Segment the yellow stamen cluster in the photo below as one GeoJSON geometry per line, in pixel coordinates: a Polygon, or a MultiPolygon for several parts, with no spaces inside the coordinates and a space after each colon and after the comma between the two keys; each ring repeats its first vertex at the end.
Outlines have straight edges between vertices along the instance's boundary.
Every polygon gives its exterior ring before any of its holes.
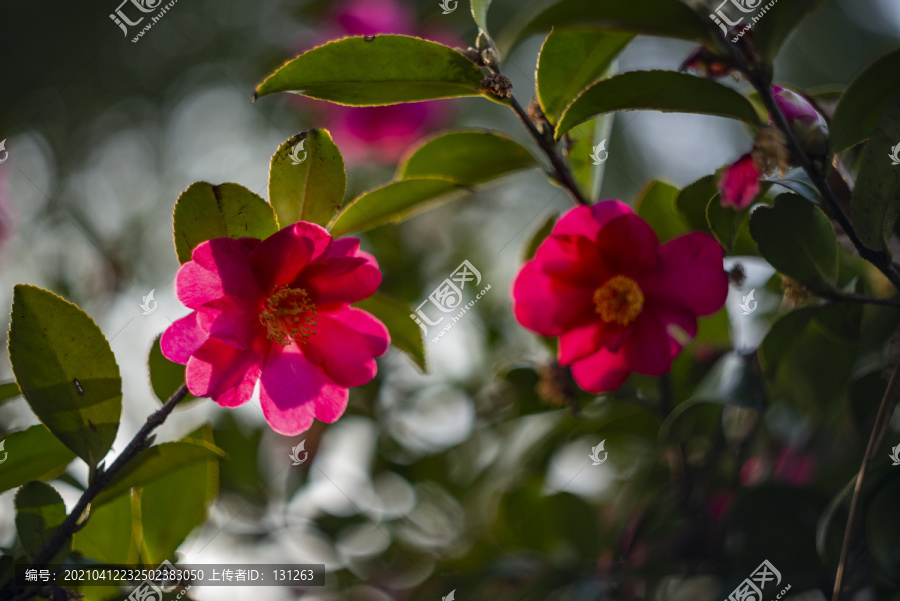
{"type": "Polygon", "coordinates": [[[315,305],[305,290],[283,286],[278,288],[265,300],[263,309],[260,315],[260,321],[267,329],[267,338],[284,346],[290,345],[292,340],[304,345],[308,339],[316,333],[315,329],[317,314],[315,305]]]}
{"type": "Polygon", "coordinates": [[[622,275],[615,275],[594,292],[595,312],[599,314],[603,321],[609,323],[615,322],[622,326],[626,326],[633,322],[641,312],[644,302],[644,296],[638,284],[632,279],[622,275]]]}

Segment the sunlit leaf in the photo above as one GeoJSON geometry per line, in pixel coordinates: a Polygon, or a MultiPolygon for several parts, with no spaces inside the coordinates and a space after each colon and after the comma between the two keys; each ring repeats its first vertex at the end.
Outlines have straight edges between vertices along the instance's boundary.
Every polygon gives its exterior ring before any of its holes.
{"type": "Polygon", "coordinates": [[[0,450],[0,458],[5,455],[5,459],[0,465],[0,492],[14,488],[32,480],[43,480],[58,476],[77,455],[64,445],[43,425],[36,425],[27,429],[10,434],[2,440],[2,450],[0,450]]]}
{"type": "MultiPolygon", "coordinates": [[[[21,487],[16,494],[15,499],[16,516],[15,520],[17,533],[22,546],[29,558],[33,558],[48,541],[53,532],[61,525],[67,516],[65,504],[57,491],[48,484],[37,481],[31,481],[21,487]]],[[[68,538],[53,559],[57,562],[63,560],[71,549],[71,538],[68,538]]]]}
{"type": "Polygon", "coordinates": [[[20,389],[15,381],[12,381],[0,384],[0,405],[6,402],[17,398],[21,393],[20,389]]]}
{"type": "Polygon", "coordinates": [[[539,227],[534,232],[524,250],[524,259],[527,260],[533,258],[539,246],[550,234],[559,216],[557,213],[552,213],[546,217],[539,227]]]}
{"type": "Polygon", "coordinates": [[[660,180],[653,180],[642,188],[638,193],[635,200],[635,210],[638,215],[646,220],[653,229],[659,239],[660,243],[665,243],[674,238],[690,231],[689,226],[675,210],[675,201],[679,191],[676,186],[660,180]]]}
{"type": "Polygon", "coordinates": [[[426,371],[426,359],[424,349],[423,334],[420,328],[412,318],[414,314],[412,308],[405,303],[381,294],[376,293],[368,298],[353,304],[355,307],[367,311],[383,322],[389,331],[391,338],[391,344],[401,350],[422,370],[426,371]]]}
{"type": "Polygon", "coordinates": [[[140,544],[140,514],[139,507],[135,507],[138,499],[135,495],[122,495],[107,504],[97,507],[92,507],[87,523],[74,535],[73,550],[87,557],[103,563],[115,565],[138,564],[140,544]]]}
{"type": "MultiPolygon", "coordinates": [[[[148,363],[150,382],[154,393],[161,402],[165,403],[185,382],[185,366],[173,362],[162,355],[160,344],[161,336],[157,336],[149,353],[148,363]]],[[[180,402],[179,407],[196,398],[189,391],[186,397],[180,402]]]]}

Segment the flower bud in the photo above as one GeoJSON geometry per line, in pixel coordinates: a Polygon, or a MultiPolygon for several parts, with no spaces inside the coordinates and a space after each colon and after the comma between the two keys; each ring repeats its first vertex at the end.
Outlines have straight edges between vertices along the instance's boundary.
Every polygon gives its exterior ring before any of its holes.
{"type": "Polygon", "coordinates": [[[805,98],[789,90],[773,85],[772,87],[775,103],[788,121],[791,131],[803,150],[812,157],[824,157],[828,150],[828,128],[825,119],[805,98]]]}

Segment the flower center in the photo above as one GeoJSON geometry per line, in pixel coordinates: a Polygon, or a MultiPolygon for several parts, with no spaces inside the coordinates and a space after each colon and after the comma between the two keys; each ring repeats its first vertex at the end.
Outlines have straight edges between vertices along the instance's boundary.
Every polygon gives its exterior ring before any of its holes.
{"type": "Polygon", "coordinates": [[[615,322],[622,326],[626,326],[635,320],[640,313],[644,303],[644,296],[638,284],[632,279],[622,275],[615,275],[594,292],[595,311],[605,323],[615,322]]]}
{"type": "Polygon", "coordinates": [[[292,340],[304,345],[308,338],[315,335],[316,318],[317,314],[315,304],[310,300],[309,295],[304,289],[289,288],[285,286],[280,286],[265,300],[259,321],[267,328],[267,338],[284,346],[290,345],[292,340]]]}

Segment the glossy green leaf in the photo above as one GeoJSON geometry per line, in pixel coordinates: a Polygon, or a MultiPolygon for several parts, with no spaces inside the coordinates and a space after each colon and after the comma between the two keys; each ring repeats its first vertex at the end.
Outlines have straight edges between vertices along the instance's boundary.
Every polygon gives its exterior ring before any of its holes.
{"type": "Polygon", "coordinates": [[[192,439],[189,443],[185,441],[162,443],[143,450],[116,475],[105,489],[98,494],[92,506],[100,506],[112,500],[134,487],[141,487],[181,467],[217,458],[222,458],[226,456],[222,450],[207,442],[192,439]]]}
{"type": "Polygon", "coordinates": [[[744,357],[732,352],[724,355],[713,367],[700,383],[692,396],[693,400],[740,406],[748,409],[761,410],[765,408],[765,394],[761,380],[751,367],[751,357],[744,357]]]}
{"type": "Polygon", "coordinates": [[[793,278],[813,290],[820,290],[830,287],[837,277],[837,244],[834,230],[829,220],[820,209],[806,199],[794,194],[782,194],[777,197],[772,207],[759,207],[750,216],[750,231],[763,257],[778,271],[793,278]],[[802,228],[796,224],[803,224],[802,228]]]}
{"type": "MultiPolygon", "coordinates": [[[[170,397],[185,383],[185,366],[173,362],[163,356],[160,347],[161,336],[157,336],[150,351],[148,359],[149,376],[152,389],[157,398],[163,403],[167,402],[170,397]]],[[[180,403],[179,406],[196,399],[190,392],[180,403]]]]}
{"type": "Polygon", "coordinates": [[[710,229],[715,237],[728,252],[733,248],[741,227],[750,209],[736,210],[729,206],[724,208],[720,202],[720,198],[718,195],[711,200],[707,206],[707,221],[710,229]]]}
{"type": "Polygon", "coordinates": [[[778,184],[807,199],[816,204],[821,204],[821,196],[810,178],[802,168],[796,168],[786,173],[784,177],[765,180],[772,184],[778,184]]]}
{"type": "Polygon", "coordinates": [[[278,224],[272,207],[264,200],[244,187],[233,183],[214,185],[204,182],[197,182],[188,187],[179,197],[174,210],[174,237],[177,256],[182,264],[190,261],[193,249],[203,241],[222,237],[237,238],[246,237],[264,239],[278,231],[278,224]]]}
{"type": "MultiPolygon", "coordinates": [[[[205,522],[208,508],[217,495],[219,482],[218,462],[214,457],[203,461],[190,464],[169,472],[145,485],[140,494],[140,508],[144,549],[148,563],[156,565],[167,559],[173,558],[176,550],[195,527],[205,522]]],[[[202,441],[211,446],[214,444],[211,426],[203,426],[185,438],[182,442],[202,441]]]]}
{"type": "MultiPolygon", "coordinates": [[[[872,249],[888,253],[890,240],[900,212],[900,167],[894,164],[890,156],[895,145],[900,145],[900,91],[898,91],[882,113],[868,143],[863,151],[855,186],[851,194],[850,205],[853,224],[860,239],[864,245],[872,249]]],[[[897,146],[897,155],[900,155],[900,146],[897,146]]]]}
{"type": "Polygon", "coordinates": [[[556,123],[566,106],[571,102],[585,89],[606,75],[616,57],[635,36],[630,34],[590,30],[560,30],[552,30],[543,43],[538,59],[536,75],[537,98],[544,113],[551,123],[556,123]]]}
{"type": "MultiPolygon", "coordinates": [[[[22,546],[29,558],[33,558],[67,517],[66,508],[62,498],[56,490],[48,484],[37,481],[31,481],[21,487],[16,494],[15,499],[16,516],[15,520],[17,533],[22,546]]],[[[69,538],[52,560],[56,562],[61,562],[71,549],[71,538],[69,538]]]]}
{"type": "Polygon", "coordinates": [[[566,135],[567,142],[563,144],[563,153],[577,184],[585,197],[589,199],[598,199],[605,171],[606,164],[605,157],[608,156],[607,143],[611,133],[615,113],[609,113],[587,121],[572,128],[566,135]],[[595,156],[599,158],[600,163],[596,165],[595,156]]]}
{"type": "Polygon", "coordinates": [[[660,180],[653,180],[638,192],[635,201],[635,210],[638,215],[647,221],[659,239],[660,243],[664,243],[676,237],[686,233],[691,230],[685,220],[676,212],[675,201],[679,191],[676,186],[660,180]]]}
{"type": "Polygon", "coordinates": [[[422,331],[413,319],[414,313],[411,307],[405,303],[381,294],[376,293],[368,298],[354,304],[355,307],[369,312],[385,324],[391,337],[391,344],[408,355],[421,370],[426,371],[426,361],[422,331]]]}
{"type": "Polygon", "coordinates": [[[780,49],[793,30],[797,28],[802,22],[824,4],[825,0],[791,0],[787,2],[776,2],[770,7],[761,0],[758,7],[759,10],[744,16],[749,21],[751,17],[756,16],[765,7],[766,12],[753,27],[752,32],[755,45],[761,56],[768,61],[774,61],[780,49]]]}
{"type": "Polygon", "coordinates": [[[530,238],[528,243],[525,248],[523,259],[526,260],[533,258],[540,244],[549,236],[559,217],[559,213],[552,213],[546,217],[539,227],[535,231],[530,238]]]}
{"type": "Polygon", "coordinates": [[[883,56],[866,67],[850,84],[836,106],[830,125],[830,150],[836,153],[853,146],[869,138],[875,128],[878,121],[891,100],[900,89],[900,77],[896,77],[900,70],[900,48],[883,56]]]}
{"type": "Polygon", "coordinates": [[[415,178],[392,182],[363,194],[351,202],[339,213],[330,229],[333,236],[338,237],[349,233],[365,231],[390,222],[399,222],[444,202],[448,202],[462,196],[472,190],[449,179],[429,177],[431,178],[415,178]]]}
{"type": "Polygon", "coordinates": [[[707,217],[707,208],[711,200],[719,195],[717,184],[717,179],[715,175],[708,175],[690,184],[680,191],[675,201],[676,210],[683,218],[691,230],[704,232],[712,234],[707,217]]]}
{"type": "Polygon", "coordinates": [[[4,383],[0,384],[0,405],[6,402],[14,399],[21,395],[21,392],[18,386],[18,384],[14,381],[4,383]]]}
{"type": "Polygon", "coordinates": [[[801,307],[779,317],[770,327],[758,349],[758,354],[761,365],[766,372],[774,372],[787,355],[796,341],[819,311],[819,307],[801,307]]]}
{"type": "Polygon", "coordinates": [[[14,488],[32,480],[42,480],[58,476],[77,455],[64,445],[43,425],[36,425],[27,429],[10,434],[0,442],[0,459],[4,459],[0,466],[0,492],[14,488]]]}
{"type": "Polygon", "coordinates": [[[109,452],[117,433],[122,406],[122,384],[117,363],[108,343],[100,329],[87,314],[75,305],[46,290],[26,285],[15,286],[9,338],[10,362],[23,395],[40,420],[67,446],[93,467],[109,452]]]}
{"type": "Polygon", "coordinates": [[[489,181],[522,169],[539,167],[539,163],[522,145],[503,135],[489,130],[466,130],[440,133],[425,139],[408,153],[398,169],[396,179],[409,179],[435,177],[452,181],[464,186],[472,186],[489,181]]]}
{"type": "Polygon", "coordinates": [[[280,224],[287,225],[300,221],[306,221],[323,226],[327,225],[338,211],[343,202],[347,184],[345,165],[340,152],[328,131],[324,129],[312,129],[292,137],[282,144],[271,158],[268,185],[269,199],[280,224]]]}
{"type": "Polygon", "coordinates": [[[755,109],[748,99],[733,89],[714,81],[684,73],[660,70],[627,72],[598,82],[587,89],[566,107],[560,118],[555,134],[557,139],[574,126],[597,115],[620,110],[654,110],[666,112],[697,113],[739,119],[751,125],[759,125],[759,118],[755,109]]]}
{"type": "Polygon", "coordinates": [[[377,106],[444,98],[480,95],[483,73],[473,62],[455,50],[437,43],[403,35],[378,35],[363,37],[350,37],[330,42],[308,51],[283,65],[258,86],[255,96],[260,97],[279,92],[292,92],[314,98],[352,106],[377,106]]]}
{"type": "Polygon", "coordinates": [[[487,14],[492,0],[471,0],[470,5],[470,9],[474,20],[480,31],[486,36],[490,37],[489,30],[487,24],[487,14]]]}
{"type": "Polygon", "coordinates": [[[73,550],[89,558],[103,563],[115,565],[139,564],[140,536],[140,511],[137,505],[137,495],[122,495],[107,504],[97,507],[92,507],[87,523],[74,535],[73,550]]]}
{"type": "Polygon", "coordinates": [[[708,44],[712,43],[710,30],[702,18],[685,4],[677,0],[603,0],[562,0],[533,17],[528,11],[523,11],[521,17],[515,20],[498,35],[498,44],[503,54],[508,54],[517,43],[528,36],[558,27],[596,28],[611,31],[668,37],[708,44]]]}

